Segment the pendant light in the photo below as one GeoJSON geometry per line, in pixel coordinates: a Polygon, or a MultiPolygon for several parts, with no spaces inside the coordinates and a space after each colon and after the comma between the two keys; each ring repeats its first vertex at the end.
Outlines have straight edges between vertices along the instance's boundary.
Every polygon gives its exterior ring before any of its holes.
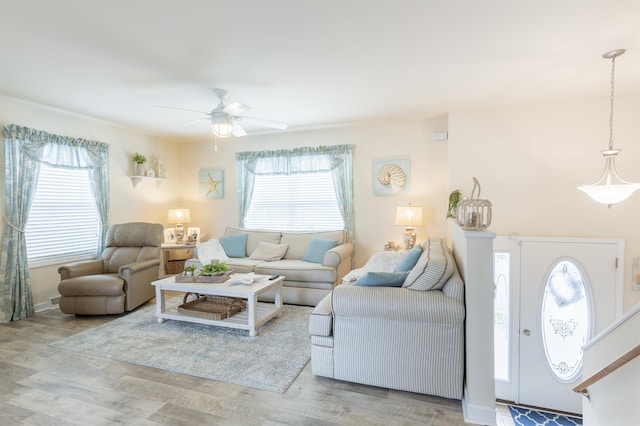
{"type": "Polygon", "coordinates": [[[640,183],[631,183],[624,180],[618,175],[615,164],[615,159],[617,155],[622,150],[613,148],[613,127],[614,93],[615,58],[623,54],[625,49],[617,49],[604,54],[602,58],[611,59],[612,64],[611,73],[610,117],[609,124],[610,128],[608,149],[601,152],[605,158],[605,169],[599,180],[590,185],[579,186],[578,189],[584,192],[595,201],[610,206],[625,200],[634,192],[640,188],[640,183]]]}

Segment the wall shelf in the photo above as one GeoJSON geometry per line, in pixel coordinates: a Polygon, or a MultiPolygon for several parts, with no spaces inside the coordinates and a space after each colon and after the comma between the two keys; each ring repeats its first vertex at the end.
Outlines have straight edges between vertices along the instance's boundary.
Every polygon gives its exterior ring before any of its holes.
{"type": "Polygon", "coordinates": [[[156,181],[156,185],[158,186],[162,183],[167,180],[167,178],[151,177],[144,176],[140,175],[132,175],[134,176],[130,176],[130,178],[134,187],[136,187],[140,181],[144,179],[148,179],[156,181]]]}

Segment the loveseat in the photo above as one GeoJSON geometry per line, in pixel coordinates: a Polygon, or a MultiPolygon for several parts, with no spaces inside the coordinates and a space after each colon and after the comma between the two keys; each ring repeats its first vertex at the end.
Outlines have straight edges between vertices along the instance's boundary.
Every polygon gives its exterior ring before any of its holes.
{"type": "MultiPolygon", "coordinates": [[[[314,306],[338,284],[351,268],[353,245],[347,241],[345,231],[310,232],[302,233],[254,230],[231,227],[227,227],[223,236],[217,240],[226,251],[221,255],[202,253],[207,248],[206,243],[195,247],[194,254],[197,258],[190,259],[185,262],[186,266],[193,265],[200,268],[203,263],[208,263],[212,260],[224,261],[234,273],[253,273],[261,275],[280,275],[285,276],[282,293],[283,303],[314,306]]],[[[272,300],[275,295],[266,292],[260,300],[272,300]]]]}
{"type": "Polygon", "coordinates": [[[418,260],[403,279],[400,273],[391,271],[369,272],[353,283],[339,285],[316,306],[310,317],[311,351],[312,374],[321,376],[369,385],[457,399],[462,398],[464,362],[464,286],[451,252],[442,240],[429,240],[425,244],[418,260]]]}

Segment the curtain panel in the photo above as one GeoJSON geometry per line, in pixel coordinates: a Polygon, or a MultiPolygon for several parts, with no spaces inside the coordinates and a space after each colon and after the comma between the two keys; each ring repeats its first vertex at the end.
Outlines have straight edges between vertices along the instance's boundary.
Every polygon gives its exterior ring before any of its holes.
{"type": "Polygon", "coordinates": [[[109,190],[108,173],[108,149],[109,145],[101,142],[55,135],[41,131],[11,124],[4,126],[5,186],[5,225],[2,240],[2,254],[0,260],[0,324],[33,316],[34,311],[27,258],[26,241],[24,231],[28,220],[32,200],[35,192],[40,165],[45,164],[54,167],[89,170],[90,181],[101,223],[97,256],[100,253],[106,233],[108,221],[108,194],[109,190]]]}
{"type": "Polygon", "coordinates": [[[352,239],[354,231],[353,212],[353,176],[352,157],[353,145],[335,145],[336,146],[301,147],[290,150],[256,151],[240,152],[236,154],[236,172],[239,196],[240,226],[245,227],[245,219],[251,200],[256,175],[275,175],[282,174],[287,175],[301,173],[324,172],[332,172],[333,182],[346,233],[349,239],[352,239]]]}

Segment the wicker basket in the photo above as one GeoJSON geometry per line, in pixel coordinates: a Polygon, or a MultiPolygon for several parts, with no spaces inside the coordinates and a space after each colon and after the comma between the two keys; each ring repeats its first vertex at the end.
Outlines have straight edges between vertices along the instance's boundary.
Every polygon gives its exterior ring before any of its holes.
{"type": "Polygon", "coordinates": [[[232,316],[246,309],[246,301],[243,299],[221,296],[203,296],[178,306],[178,311],[182,313],[212,320],[221,320],[232,316]]]}
{"type": "Polygon", "coordinates": [[[165,273],[170,275],[182,273],[184,269],[185,261],[186,260],[174,260],[172,261],[167,261],[165,264],[165,273]]]}

